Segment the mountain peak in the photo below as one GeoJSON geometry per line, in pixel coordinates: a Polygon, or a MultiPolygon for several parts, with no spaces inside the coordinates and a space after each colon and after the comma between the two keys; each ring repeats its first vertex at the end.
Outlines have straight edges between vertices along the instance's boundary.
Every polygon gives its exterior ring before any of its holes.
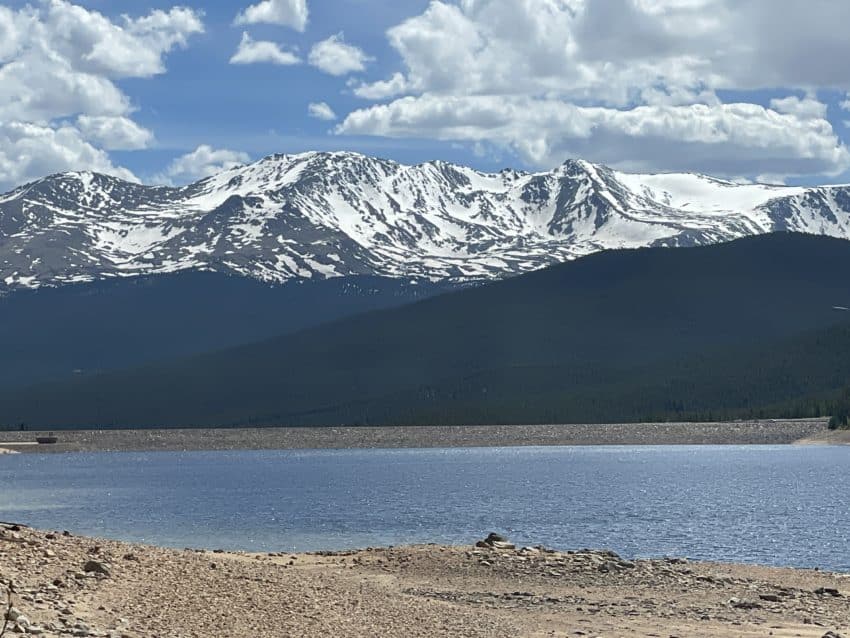
{"type": "Polygon", "coordinates": [[[426,280],[477,281],[506,277],[605,249],[708,244],[771,231],[792,231],[850,237],[850,187],[796,188],[734,183],[694,174],[631,175],[575,158],[548,172],[528,173],[508,169],[492,174],[438,160],[412,166],[347,151],[272,155],[180,188],[143,186],[93,172],[66,173],[45,178],[0,197],[0,288],[9,289],[189,270],[212,270],[277,282],[295,279],[374,275],[426,280]]]}

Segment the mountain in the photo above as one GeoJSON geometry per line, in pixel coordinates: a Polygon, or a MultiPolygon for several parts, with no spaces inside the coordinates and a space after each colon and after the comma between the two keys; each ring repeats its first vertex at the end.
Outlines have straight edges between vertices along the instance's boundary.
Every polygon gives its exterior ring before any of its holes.
{"type": "Polygon", "coordinates": [[[276,285],[214,272],[188,272],[107,280],[61,287],[20,290],[0,298],[0,387],[11,389],[51,380],[61,380],[231,347],[293,332],[355,314],[402,305],[452,289],[447,285],[374,277],[355,277],[307,281],[297,280],[276,285]]]}
{"type": "Polygon", "coordinates": [[[850,286],[846,274],[850,256],[850,241],[781,233],[700,248],[609,251],[492,284],[468,288],[404,306],[351,317],[294,334],[218,352],[56,384],[0,394],[0,423],[52,427],[79,425],[113,426],[246,425],[333,425],[338,424],[559,422],[683,418],[696,414],[733,415],[787,409],[789,402],[818,400],[840,390],[850,377],[850,286]]]}
{"type": "Polygon", "coordinates": [[[275,155],[180,188],[144,186],[89,172],[54,175],[0,196],[0,291],[201,269],[240,275],[271,282],[359,275],[462,282],[492,280],[531,271],[605,249],[702,245],[781,230],[850,238],[850,186],[806,188],[743,185],[694,174],[631,175],[581,161],[569,161],[549,172],[529,173],[508,170],[491,175],[441,162],[410,166],[350,153],[308,153],[297,155],[275,155]]]}

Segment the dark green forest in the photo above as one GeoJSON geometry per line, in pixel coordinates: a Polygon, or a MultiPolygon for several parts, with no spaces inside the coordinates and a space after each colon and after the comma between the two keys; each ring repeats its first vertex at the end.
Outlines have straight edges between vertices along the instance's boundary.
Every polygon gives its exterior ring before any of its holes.
{"type": "Polygon", "coordinates": [[[0,395],[0,422],[10,427],[145,427],[267,425],[491,424],[705,420],[759,417],[802,417],[832,415],[847,403],[850,374],[850,290],[850,241],[779,233],[710,247],[607,252],[486,286],[459,291],[393,309],[373,312],[257,343],[153,365],[36,386],[0,395]]]}
{"type": "Polygon", "coordinates": [[[212,272],[183,272],[153,276],[135,277],[0,294],[0,386],[10,389],[47,381],[61,380],[207,352],[278,336],[367,311],[398,306],[445,291],[452,286],[420,283],[414,285],[402,280],[366,276],[315,281],[295,281],[277,286],[251,279],[212,272]]]}

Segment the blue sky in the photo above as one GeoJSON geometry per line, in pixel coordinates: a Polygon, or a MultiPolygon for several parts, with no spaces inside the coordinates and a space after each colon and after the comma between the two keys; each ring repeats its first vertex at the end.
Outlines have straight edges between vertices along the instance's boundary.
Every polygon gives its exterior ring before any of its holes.
{"type": "Polygon", "coordinates": [[[189,152],[201,144],[241,150],[255,158],[270,154],[320,150],[350,150],[389,157],[406,162],[418,162],[438,158],[461,162],[482,163],[470,152],[449,144],[423,140],[397,140],[373,137],[333,135],[334,123],[308,117],[309,103],[326,102],[340,116],[364,105],[346,86],[347,78],[330,76],[307,64],[280,66],[270,64],[236,65],[227,64],[246,30],[257,40],[275,42],[304,54],[317,42],[342,32],[347,42],[358,46],[374,58],[366,72],[356,76],[380,79],[399,69],[398,60],[384,36],[385,30],[428,2],[405,1],[397,3],[377,0],[338,0],[312,3],[308,29],[303,33],[276,25],[233,26],[236,13],[231,3],[204,3],[206,31],[188,48],[169,55],[168,73],[153,80],[136,80],[123,85],[141,109],[134,119],[157,133],[158,147],[153,152],[127,153],[121,160],[140,174],[155,172],[174,155],[189,152]]]}
{"type": "Polygon", "coordinates": [[[182,183],[232,164],[272,154],[319,150],[352,150],[411,163],[441,159],[495,171],[506,166],[543,170],[574,156],[634,171],[701,171],[726,177],[803,184],[850,181],[850,152],[847,148],[850,45],[842,30],[850,19],[850,7],[824,0],[750,0],[742,5],[731,0],[337,0],[244,0],[226,2],[119,0],[31,0],[0,3],[0,77],[0,186],[10,186],[58,170],[100,170],[146,181],[182,183]],[[339,54],[361,56],[361,67],[329,72],[313,62],[314,46],[335,39],[349,46],[339,54]],[[245,34],[267,53],[241,64],[232,63],[245,34]],[[308,105],[322,103],[332,109],[336,119],[311,117],[308,105]],[[308,15],[304,23],[274,16],[308,15]],[[267,61],[272,47],[278,63],[267,61]],[[281,64],[286,55],[299,62],[281,64]]]}

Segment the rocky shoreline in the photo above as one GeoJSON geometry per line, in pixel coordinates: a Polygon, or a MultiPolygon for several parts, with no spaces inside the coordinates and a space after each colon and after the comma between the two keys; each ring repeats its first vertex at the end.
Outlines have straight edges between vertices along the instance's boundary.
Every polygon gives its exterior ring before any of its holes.
{"type": "Polygon", "coordinates": [[[57,433],[59,441],[54,445],[24,445],[47,433],[29,432],[0,432],[0,446],[27,453],[122,451],[170,451],[395,448],[547,446],[590,445],[707,445],[790,444],[800,441],[829,443],[828,419],[764,420],[706,423],[578,424],[562,425],[370,427],[280,428],[65,431],[57,433]]]}
{"type": "Polygon", "coordinates": [[[757,636],[828,638],[850,635],[850,576],[816,571],[691,562],[684,559],[627,560],[610,551],[556,551],[540,547],[517,548],[498,534],[468,547],[421,546],[295,555],[230,553],[195,550],[170,550],[33,530],[8,524],[0,525],[0,587],[12,593],[6,635],[71,636],[105,638],[178,638],[304,636],[458,637],[471,638],[618,636],[742,637],[757,636]]]}

